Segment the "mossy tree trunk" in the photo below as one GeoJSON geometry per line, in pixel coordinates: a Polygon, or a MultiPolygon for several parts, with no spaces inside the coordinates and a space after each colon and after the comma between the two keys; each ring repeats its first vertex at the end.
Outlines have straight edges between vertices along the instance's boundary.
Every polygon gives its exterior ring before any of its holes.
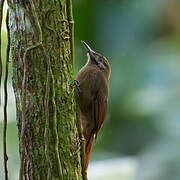
{"type": "Polygon", "coordinates": [[[13,67],[13,85],[16,101],[18,129],[19,134],[21,163],[20,172],[20,179],[36,180],[55,179],[82,179],[82,172],[80,147],[81,139],[79,135],[77,122],[79,121],[76,117],[76,106],[74,100],[73,54],[73,30],[72,9],[71,0],[8,0],[9,10],[9,23],[11,43],[11,51],[13,67]]]}

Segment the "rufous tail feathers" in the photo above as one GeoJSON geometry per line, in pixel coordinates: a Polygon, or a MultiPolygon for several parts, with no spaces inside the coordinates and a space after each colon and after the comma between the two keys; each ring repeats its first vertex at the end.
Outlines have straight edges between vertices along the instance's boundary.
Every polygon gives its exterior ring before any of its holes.
{"type": "Polygon", "coordinates": [[[86,159],[85,172],[87,173],[88,166],[90,158],[92,147],[95,133],[93,131],[90,136],[87,140],[86,143],[86,152],[85,150],[86,155],[86,159]]]}

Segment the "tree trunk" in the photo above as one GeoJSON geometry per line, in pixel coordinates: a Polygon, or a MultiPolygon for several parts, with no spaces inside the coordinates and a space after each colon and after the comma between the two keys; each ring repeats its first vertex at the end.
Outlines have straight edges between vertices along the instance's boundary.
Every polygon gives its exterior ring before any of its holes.
{"type": "Polygon", "coordinates": [[[19,145],[21,161],[20,174],[20,179],[36,180],[55,179],[83,179],[80,146],[82,142],[80,134],[78,131],[79,125],[79,120],[76,116],[76,106],[74,100],[73,48],[73,30],[72,9],[71,0],[8,0],[9,10],[9,21],[11,44],[11,51],[13,67],[13,86],[16,100],[17,116],[17,120],[20,145],[19,145]]]}

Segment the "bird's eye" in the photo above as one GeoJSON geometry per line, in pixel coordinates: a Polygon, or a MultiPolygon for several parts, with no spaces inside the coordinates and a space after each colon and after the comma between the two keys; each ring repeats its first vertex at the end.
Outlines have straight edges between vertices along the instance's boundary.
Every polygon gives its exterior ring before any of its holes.
{"type": "Polygon", "coordinates": [[[104,61],[105,60],[101,57],[99,57],[99,61],[103,63],[104,61]]]}

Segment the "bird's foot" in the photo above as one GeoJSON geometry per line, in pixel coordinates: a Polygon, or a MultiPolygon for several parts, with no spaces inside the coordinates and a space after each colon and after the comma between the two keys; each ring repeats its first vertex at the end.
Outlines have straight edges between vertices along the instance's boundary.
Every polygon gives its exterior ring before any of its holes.
{"type": "Polygon", "coordinates": [[[79,95],[81,93],[80,84],[78,80],[74,80],[75,85],[77,89],[79,95]]]}

